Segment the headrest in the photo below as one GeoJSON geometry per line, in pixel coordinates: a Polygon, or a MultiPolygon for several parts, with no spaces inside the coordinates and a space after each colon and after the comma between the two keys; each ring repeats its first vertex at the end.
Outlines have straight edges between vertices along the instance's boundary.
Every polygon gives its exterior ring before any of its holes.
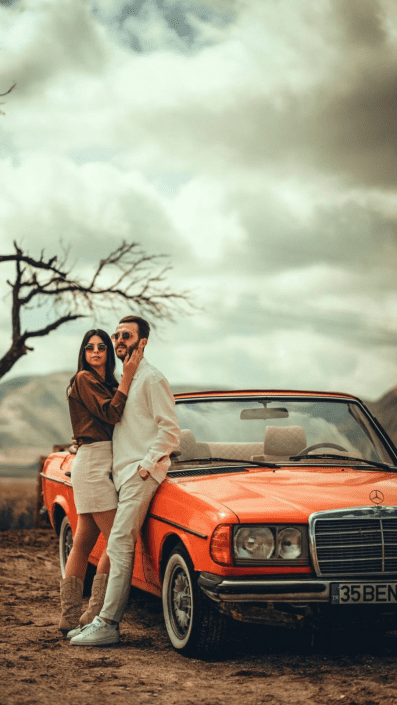
{"type": "Polygon", "coordinates": [[[208,443],[202,442],[197,442],[193,433],[190,429],[181,429],[180,440],[180,445],[178,449],[178,461],[196,458],[207,458],[212,457],[208,443]]]}
{"type": "Polygon", "coordinates": [[[190,458],[197,457],[196,450],[196,441],[193,432],[189,429],[181,429],[180,436],[180,445],[178,449],[178,460],[182,460],[190,458]]]}
{"type": "Polygon", "coordinates": [[[279,426],[268,426],[265,431],[264,450],[264,455],[282,456],[286,457],[297,454],[307,446],[305,433],[302,427],[296,426],[281,427],[279,426]]]}

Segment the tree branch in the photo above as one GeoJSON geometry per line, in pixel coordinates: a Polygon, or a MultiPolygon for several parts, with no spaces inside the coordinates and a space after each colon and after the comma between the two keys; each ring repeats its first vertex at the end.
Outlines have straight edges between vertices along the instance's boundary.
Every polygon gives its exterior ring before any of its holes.
{"type": "MultiPolygon", "coordinates": [[[[9,94],[15,88],[17,84],[15,83],[4,93],[0,94],[0,97],[3,97],[9,94]]],[[[3,115],[5,115],[5,112],[1,110],[0,109],[0,114],[3,115]]],[[[0,104],[4,104],[2,103],[0,103],[0,104]]]]}
{"type": "Polygon", "coordinates": [[[0,94],[0,97],[3,97],[9,94],[15,88],[17,84],[15,83],[4,93],[0,94]]]}
{"type": "Polygon", "coordinates": [[[57,256],[46,258],[43,250],[37,259],[26,253],[14,242],[15,254],[0,254],[0,263],[15,262],[15,277],[13,281],[6,280],[12,291],[12,345],[0,361],[0,379],[22,356],[32,349],[25,344],[29,338],[46,336],[64,324],[88,315],[95,315],[100,311],[114,309],[121,304],[126,305],[130,312],[148,316],[154,319],[174,320],[176,313],[193,307],[188,291],[177,292],[164,285],[171,267],[167,264],[159,268],[159,264],[164,261],[164,255],[147,255],[137,243],[123,242],[95,266],[92,277],[86,282],[79,278],[67,264],[67,251],[64,251],[63,261],[59,262],[57,256]],[[27,330],[21,335],[21,316],[24,309],[32,309],[32,302],[38,307],[51,303],[56,318],[46,326],[35,330],[27,330]]]}
{"type": "Polygon", "coordinates": [[[33,268],[50,270],[64,278],[68,274],[54,266],[54,263],[57,262],[57,255],[46,261],[44,259],[44,255],[43,250],[39,260],[33,258],[22,253],[16,242],[13,242],[17,253],[9,255],[0,255],[0,264],[7,261],[23,262],[33,268]]]}
{"type": "Polygon", "coordinates": [[[43,328],[36,331],[27,331],[22,334],[21,339],[23,343],[28,339],[34,337],[41,337],[45,336],[63,324],[79,318],[85,317],[81,314],[76,314],[74,315],[67,315],[62,317],[43,328]]]}

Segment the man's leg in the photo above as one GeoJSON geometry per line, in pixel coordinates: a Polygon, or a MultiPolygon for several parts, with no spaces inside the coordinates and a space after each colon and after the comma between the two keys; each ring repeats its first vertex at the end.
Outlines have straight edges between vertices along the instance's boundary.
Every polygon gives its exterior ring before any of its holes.
{"type": "Polygon", "coordinates": [[[146,516],[151,500],[160,485],[151,477],[145,480],[140,477],[139,473],[135,473],[119,490],[119,501],[113,525],[108,542],[107,551],[110,561],[110,571],[104,604],[99,617],[95,618],[92,624],[84,628],[81,633],[71,640],[72,645],[91,645],[111,643],[118,643],[118,630],[116,634],[113,627],[107,626],[103,620],[109,620],[108,624],[117,624],[121,619],[127,603],[130,589],[134,560],[135,545],[141,528],[146,516]]]}
{"type": "Polygon", "coordinates": [[[114,622],[120,622],[127,603],[131,584],[131,578],[133,570],[135,546],[140,530],[144,521],[151,501],[159,485],[151,476],[144,481],[137,471],[119,490],[119,500],[115,518],[108,542],[107,551],[110,561],[110,571],[105,600],[100,614],[101,618],[110,620],[114,622]]]}

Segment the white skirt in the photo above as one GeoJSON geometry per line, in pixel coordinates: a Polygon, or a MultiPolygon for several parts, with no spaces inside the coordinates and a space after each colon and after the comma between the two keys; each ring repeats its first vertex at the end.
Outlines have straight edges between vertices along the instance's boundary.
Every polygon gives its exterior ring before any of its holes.
{"type": "Polygon", "coordinates": [[[79,447],[72,468],[71,478],[73,487],[75,505],[78,514],[106,511],[117,507],[118,497],[114,484],[110,476],[112,471],[112,441],[102,441],[89,444],[85,444],[79,447]]]}

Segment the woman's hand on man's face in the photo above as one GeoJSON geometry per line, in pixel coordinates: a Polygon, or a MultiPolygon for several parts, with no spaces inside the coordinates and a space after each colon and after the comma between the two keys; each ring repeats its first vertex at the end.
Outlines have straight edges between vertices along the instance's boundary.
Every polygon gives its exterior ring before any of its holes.
{"type": "Polygon", "coordinates": [[[131,355],[127,354],[123,362],[123,373],[126,373],[132,376],[134,375],[139,364],[143,357],[143,353],[145,345],[142,339],[138,345],[136,349],[132,351],[131,355]]]}

